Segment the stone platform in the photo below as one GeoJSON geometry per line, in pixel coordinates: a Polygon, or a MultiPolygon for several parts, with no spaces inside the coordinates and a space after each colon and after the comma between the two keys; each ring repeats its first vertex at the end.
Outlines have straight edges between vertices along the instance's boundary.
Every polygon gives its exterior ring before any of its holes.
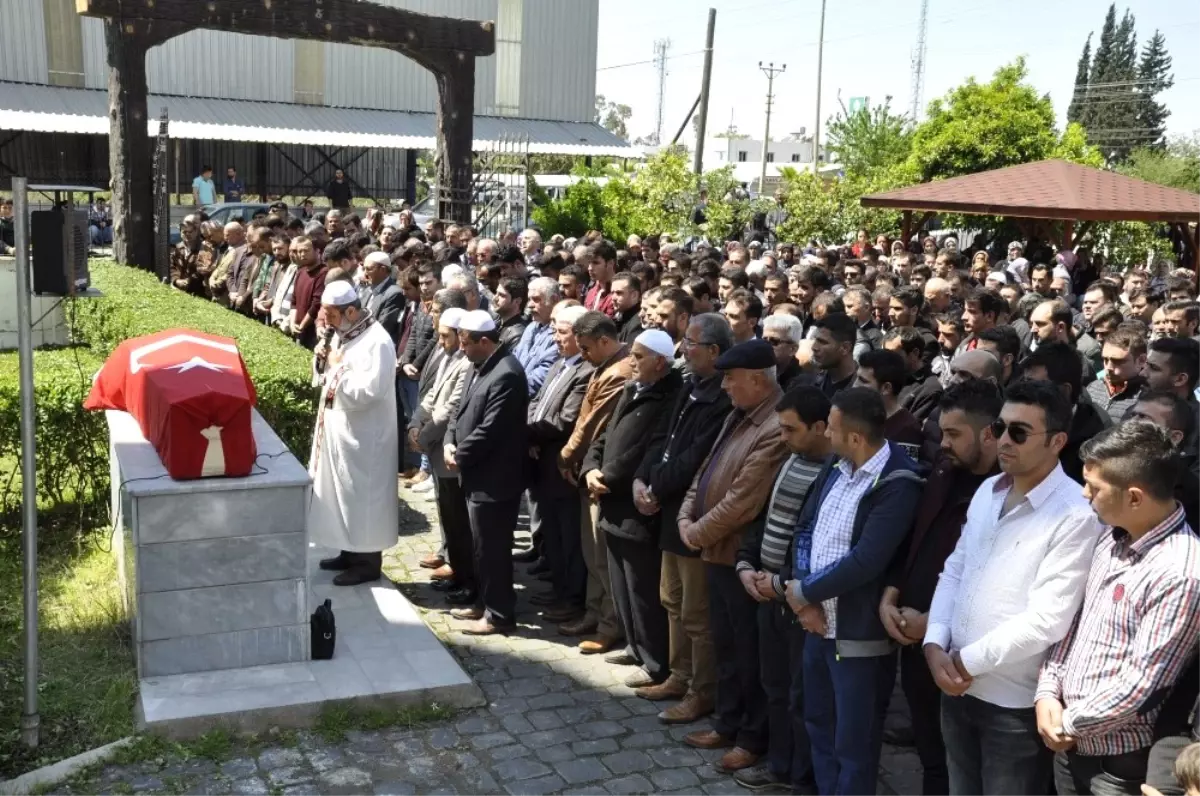
{"type": "Polygon", "coordinates": [[[484,695],[420,617],[417,611],[389,580],[345,588],[332,586],[332,573],[320,571],[315,563],[332,552],[313,547],[309,552],[309,605],[314,607],[327,598],[332,599],[337,631],[335,655],[332,660],[297,662],[145,678],[140,681],[138,726],[177,738],[197,735],[217,725],[258,732],[272,726],[297,727],[309,725],[326,703],[355,702],[378,707],[384,702],[399,705],[433,702],[460,708],[484,704],[484,695]]]}

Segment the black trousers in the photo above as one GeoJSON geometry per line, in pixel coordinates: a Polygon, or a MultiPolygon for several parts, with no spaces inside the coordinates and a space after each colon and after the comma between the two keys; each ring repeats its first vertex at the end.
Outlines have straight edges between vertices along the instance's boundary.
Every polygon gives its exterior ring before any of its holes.
{"type": "Polygon", "coordinates": [[[619,623],[627,643],[627,648],[651,678],[658,682],[666,680],[670,673],[668,648],[669,634],[667,614],[661,603],[659,587],[662,562],[662,552],[655,542],[638,542],[607,533],[608,569],[612,596],[619,623]]]}
{"type": "Polygon", "coordinates": [[[916,643],[901,647],[899,655],[901,686],[909,706],[916,749],[923,769],[922,789],[925,796],[943,796],[949,793],[949,783],[946,760],[946,754],[941,725],[941,693],[930,672],[924,656],[922,644],[916,643]]]}
{"type": "Polygon", "coordinates": [[[476,580],[486,619],[495,625],[509,627],[515,625],[515,605],[516,599],[513,582],[512,546],[519,508],[519,497],[510,500],[487,502],[467,500],[467,507],[474,544],[476,580]]]}
{"type": "Polygon", "coordinates": [[[471,589],[476,589],[474,541],[464,493],[457,477],[446,478],[436,477],[435,490],[438,513],[443,536],[443,556],[448,562],[460,587],[471,589]]]}
{"type": "Polygon", "coordinates": [[[816,786],[812,764],[811,748],[803,712],[803,656],[805,632],[786,602],[774,601],[758,604],[758,628],[762,687],[766,697],[769,730],[767,760],[770,770],[785,783],[790,784],[794,792],[815,792],[816,786]]]}
{"type": "Polygon", "coordinates": [[[758,603],[747,594],[733,567],[719,564],[707,564],[711,628],[717,673],[716,702],[713,723],[714,730],[724,736],[735,740],[737,746],[759,755],[767,752],[768,717],[766,695],[761,684],[757,613],[758,603]]]}
{"type": "Polygon", "coordinates": [[[1072,752],[1060,752],[1055,755],[1054,766],[1054,781],[1058,796],[1074,796],[1078,794],[1093,794],[1097,796],[1137,796],[1141,793],[1140,786],[1147,778],[1147,766],[1151,748],[1147,747],[1133,752],[1110,756],[1085,756],[1072,752]]]}
{"type": "Polygon", "coordinates": [[[574,490],[566,497],[543,497],[532,487],[529,491],[530,520],[535,540],[542,538],[541,552],[549,565],[555,597],[565,603],[582,606],[585,600],[587,574],[582,552],[581,542],[580,503],[578,491],[574,490]]]}

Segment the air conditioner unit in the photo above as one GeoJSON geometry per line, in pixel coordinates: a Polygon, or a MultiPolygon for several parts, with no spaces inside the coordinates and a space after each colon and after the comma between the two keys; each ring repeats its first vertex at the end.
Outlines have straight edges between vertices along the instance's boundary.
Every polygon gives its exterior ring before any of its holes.
{"type": "Polygon", "coordinates": [[[86,290],[90,285],[90,275],[88,265],[89,232],[87,211],[60,207],[49,210],[31,212],[30,237],[33,266],[33,294],[65,296],[86,290]]]}

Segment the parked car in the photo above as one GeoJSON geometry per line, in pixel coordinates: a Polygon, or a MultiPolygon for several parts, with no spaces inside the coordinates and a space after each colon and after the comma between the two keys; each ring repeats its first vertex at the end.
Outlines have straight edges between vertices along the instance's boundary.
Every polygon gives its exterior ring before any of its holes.
{"type": "MultiPolygon", "coordinates": [[[[266,215],[270,206],[265,203],[216,203],[201,208],[210,221],[223,225],[232,221],[249,222],[258,214],[266,215]]],[[[172,246],[180,242],[181,238],[178,225],[172,225],[169,234],[169,239],[172,246]]]]}

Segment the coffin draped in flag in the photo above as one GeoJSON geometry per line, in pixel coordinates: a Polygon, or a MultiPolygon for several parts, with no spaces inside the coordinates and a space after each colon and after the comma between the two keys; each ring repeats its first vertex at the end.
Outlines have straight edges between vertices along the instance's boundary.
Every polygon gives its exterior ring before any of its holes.
{"type": "Polygon", "coordinates": [[[183,329],[175,329],[128,340],[119,345],[103,366],[84,405],[86,409],[115,409],[129,412],[137,420],[144,436],[152,443],[171,477],[180,480],[219,476],[242,477],[250,473],[257,454],[251,426],[256,393],[234,339],[183,329]]]}

